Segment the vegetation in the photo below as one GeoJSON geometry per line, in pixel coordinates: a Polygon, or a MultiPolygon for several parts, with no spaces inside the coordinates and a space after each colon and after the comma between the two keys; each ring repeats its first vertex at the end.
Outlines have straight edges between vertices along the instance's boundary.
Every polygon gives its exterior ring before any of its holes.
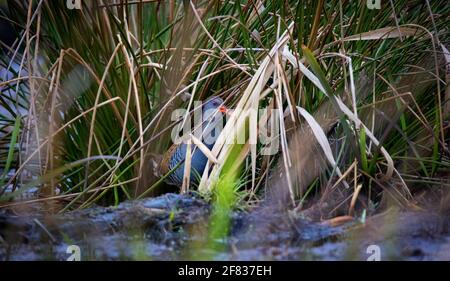
{"type": "Polygon", "coordinates": [[[250,205],[278,188],[286,193],[286,204],[300,211],[318,201],[334,202],[325,217],[346,214],[338,209],[343,206],[353,217],[357,201],[363,206],[357,215],[375,212],[388,199],[401,206],[415,205],[414,190],[449,186],[449,97],[448,82],[450,6],[446,1],[411,0],[381,1],[381,9],[369,9],[364,1],[329,0],[325,1],[83,1],[82,9],[67,9],[65,1],[32,1],[10,0],[1,16],[11,22],[18,37],[12,46],[3,48],[0,65],[11,77],[1,77],[0,148],[0,201],[3,206],[14,205],[27,190],[37,187],[40,197],[32,202],[62,202],[57,211],[62,212],[95,204],[116,205],[123,200],[155,195],[168,190],[154,170],[159,158],[171,144],[171,130],[179,120],[171,120],[172,110],[179,107],[193,109],[189,100],[203,100],[213,95],[222,96],[228,107],[247,114],[232,114],[220,138],[231,139],[245,133],[246,145],[216,145],[212,152],[218,160],[210,174],[203,175],[198,190],[208,198],[216,198],[218,203],[213,214],[219,225],[211,234],[213,240],[228,230],[222,212],[250,205]],[[280,148],[275,155],[264,155],[265,144],[259,139],[257,144],[251,143],[258,135],[257,123],[267,117],[253,118],[257,108],[279,109],[283,112],[276,119],[280,148]]]}

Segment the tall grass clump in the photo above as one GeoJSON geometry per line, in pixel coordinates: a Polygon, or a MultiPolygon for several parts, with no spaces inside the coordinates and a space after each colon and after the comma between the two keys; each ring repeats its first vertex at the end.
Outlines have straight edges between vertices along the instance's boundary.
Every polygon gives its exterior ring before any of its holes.
{"type": "Polygon", "coordinates": [[[63,1],[31,1],[9,0],[3,14],[13,25],[18,38],[12,45],[3,48],[0,65],[10,75],[1,77],[0,153],[1,157],[1,204],[7,205],[31,188],[38,188],[39,201],[63,201],[59,211],[88,207],[94,204],[117,204],[123,200],[155,195],[168,189],[156,172],[159,159],[171,143],[171,130],[180,120],[171,120],[173,109],[185,107],[192,111],[190,100],[203,100],[212,95],[221,96],[234,111],[211,152],[219,162],[207,164],[208,170],[202,175],[198,190],[219,202],[215,213],[218,218],[240,199],[240,204],[253,202],[274,194],[283,197],[285,205],[301,211],[318,202],[328,201],[325,217],[346,214],[354,215],[356,203],[371,213],[388,201],[403,206],[415,205],[414,190],[448,185],[449,157],[449,101],[448,82],[450,5],[444,1],[382,1],[381,9],[369,9],[363,1],[83,1],[82,10],[68,9],[63,1]],[[272,116],[274,121],[269,127],[275,127],[274,142],[262,143],[261,128],[272,116]],[[244,145],[229,144],[225,141],[239,138],[244,133],[244,145]],[[278,143],[276,153],[266,153],[267,145],[278,143]],[[256,113],[262,108],[275,109],[261,116],[256,113]]]}

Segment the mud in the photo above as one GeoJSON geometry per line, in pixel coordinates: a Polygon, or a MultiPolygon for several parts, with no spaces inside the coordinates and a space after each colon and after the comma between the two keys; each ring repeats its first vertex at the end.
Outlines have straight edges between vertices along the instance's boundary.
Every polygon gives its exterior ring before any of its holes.
{"type": "Polygon", "coordinates": [[[185,195],[168,194],[158,197],[122,203],[117,207],[98,207],[56,215],[39,215],[17,216],[6,210],[0,210],[0,260],[67,260],[75,253],[67,250],[71,244],[80,248],[80,260],[174,260],[211,258],[217,260],[365,260],[370,259],[393,260],[450,260],[450,229],[449,218],[430,212],[416,212],[391,209],[367,219],[364,223],[354,220],[335,227],[308,219],[299,214],[288,212],[236,212],[232,214],[230,235],[220,241],[215,241],[224,247],[209,248],[207,241],[211,206],[193,194],[185,195]]]}

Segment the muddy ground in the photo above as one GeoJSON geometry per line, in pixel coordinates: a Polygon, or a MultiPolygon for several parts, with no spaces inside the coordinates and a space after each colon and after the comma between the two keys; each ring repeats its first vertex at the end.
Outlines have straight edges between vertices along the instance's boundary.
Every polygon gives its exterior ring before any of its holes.
{"type": "Polygon", "coordinates": [[[359,221],[349,221],[338,226],[332,226],[318,222],[314,222],[301,215],[288,212],[266,212],[262,215],[256,212],[237,212],[233,214],[231,232],[229,238],[216,242],[224,245],[220,250],[208,248],[206,241],[208,225],[208,219],[211,209],[209,205],[194,195],[165,194],[159,197],[122,203],[117,207],[97,207],[58,215],[44,216],[39,214],[24,216],[15,214],[8,210],[0,209],[0,260],[68,260],[76,252],[66,251],[71,244],[80,247],[80,260],[168,260],[201,259],[207,257],[218,260],[365,260],[370,259],[393,260],[450,260],[450,229],[449,218],[432,212],[402,211],[392,208],[380,214],[370,217],[363,223],[359,221]]]}

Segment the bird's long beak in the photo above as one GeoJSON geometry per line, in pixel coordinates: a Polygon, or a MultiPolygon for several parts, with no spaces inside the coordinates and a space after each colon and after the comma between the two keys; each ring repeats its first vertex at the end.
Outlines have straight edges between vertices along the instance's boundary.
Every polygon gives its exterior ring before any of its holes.
{"type": "Polygon", "coordinates": [[[222,113],[228,114],[228,108],[225,106],[223,105],[219,107],[219,111],[222,113]]]}

